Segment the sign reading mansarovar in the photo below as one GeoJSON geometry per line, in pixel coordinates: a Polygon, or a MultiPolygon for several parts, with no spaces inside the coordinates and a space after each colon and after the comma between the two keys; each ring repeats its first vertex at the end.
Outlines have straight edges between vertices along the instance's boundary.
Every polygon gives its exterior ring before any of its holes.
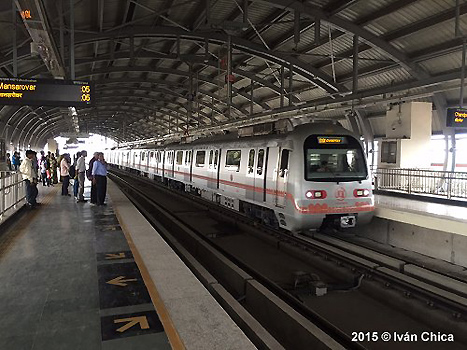
{"type": "Polygon", "coordinates": [[[463,128],[467,128],[467,109],[461,108],[448,108],[447,111],[446,126],[448,127],[463,128]]]}
{"type": "Polygon", "coordinates": [[[39,105],[75,107],[84,107],[93,104],[93,88],[89,82],[85,81],[69,81],[65,80],[41,79],[2,78],[1,78],[0,79],[0,105],[39,105]]]}

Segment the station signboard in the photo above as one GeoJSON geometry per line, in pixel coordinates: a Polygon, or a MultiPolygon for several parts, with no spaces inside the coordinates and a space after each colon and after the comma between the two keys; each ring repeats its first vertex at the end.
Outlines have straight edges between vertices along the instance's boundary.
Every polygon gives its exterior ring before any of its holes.
{"type": "Polygon", "coordinates": [[[467,109],[461,108],[448,108],[447,110],[446,127],[463,128],[467,128],[467,109]]]}
{"type": "Polygon", "coordinates": [[[33,79],[11,78],[0,78],[0,105],[33,105],[37,106],[44,105],[48,106],[85,107],[93,104],[93,87],[90,82],[84,81],[76,81],[53,79],[33,79]]]}

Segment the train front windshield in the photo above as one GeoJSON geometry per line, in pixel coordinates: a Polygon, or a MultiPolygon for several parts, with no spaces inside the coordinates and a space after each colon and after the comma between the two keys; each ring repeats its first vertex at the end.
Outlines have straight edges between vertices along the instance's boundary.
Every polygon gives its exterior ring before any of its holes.
{"type": "Polygon", "coordinates": [[[305,179],[309,181],[338,181],[342,182],[363,180],[367,178],[367,169],[361,145],[356,139],[350,136],[326,136],[312,135],[307,138],[304,145],[305,163],[305,179]]]}

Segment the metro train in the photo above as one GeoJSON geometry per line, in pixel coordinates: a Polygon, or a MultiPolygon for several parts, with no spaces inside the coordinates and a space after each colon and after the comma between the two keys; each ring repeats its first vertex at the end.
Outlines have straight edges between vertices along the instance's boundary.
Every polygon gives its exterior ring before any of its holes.
{"type": "Polygon", "coordinates": [[[278,122],[238,129],[238,133],[213,136],[186,143],[175,143],[151,148],[115,149],[107,151],[106,157],[108,162],[122,169],[135,171],[152,179],[161,181],[170,187],[193,193],[251,217],[259,219],[266,224],[295,232],[317,229],[330,225],[346,228],[369,223],[374,213],[374,200],[371,176],[361,143],[357,137],[337,123],[311,123],[294,126],[278,127],[278,122]]]}

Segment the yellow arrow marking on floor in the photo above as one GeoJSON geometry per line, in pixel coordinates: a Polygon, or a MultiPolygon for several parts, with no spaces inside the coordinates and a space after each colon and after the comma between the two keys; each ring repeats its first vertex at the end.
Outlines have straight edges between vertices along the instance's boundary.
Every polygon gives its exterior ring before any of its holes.
{"type": "Polygon", "coordinates": [[[149,325],[146,316],[136,316],[138,317],[133,317],[121,319],[117,319],[113,321],[116,325],[118,323],[129,322],[116,330],[119,332],[124,332],[130,328],[138,324],[140,324],[141,329],[149,329],[149,325]]]}
{"type": "Polygon", "coordinates": [[[112,254],[106,254],[106,258],[104,259],[115,259],[126,258],[125,253],[121,252],[123,253],[114,254],[110,253],[112,254]]]}
{"type": "Polygon", "coordinates": [[[124,287],[128,285],[128,284],[124,282],[128,282],[137,281],[137,279],[125,279],[125,276],[120,276],[106,282],[108,284],[117,285],[115,286],[120,286],[124,287]]]}

